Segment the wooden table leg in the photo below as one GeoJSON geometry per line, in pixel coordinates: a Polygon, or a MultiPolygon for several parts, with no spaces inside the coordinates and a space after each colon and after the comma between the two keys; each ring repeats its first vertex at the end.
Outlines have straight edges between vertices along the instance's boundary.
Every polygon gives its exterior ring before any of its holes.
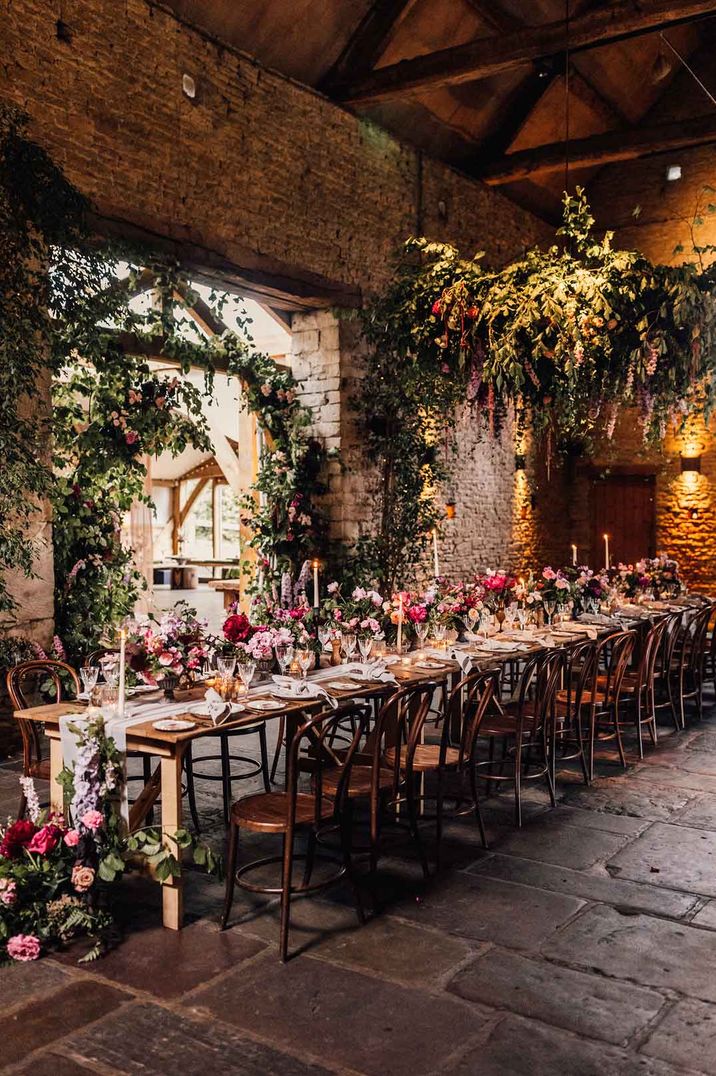
{"type": "MultiPolygon", "coordinates": [[[[164,834],[174,834],[182,825],[182,796],[181,787],[182,753],[178,747],[175,756],[161,759],[161,814],[162,830],[164,834]]],[[[163,923],[166,928],[177,930],[181,929],[183,920],[183,880],[181,876],[167,881],[162,885],[163,907],[163,923]]],[[[176,849],[174,842],[167,841],[165,836],[165,842],[169,845],[181,861],[181,850],[176,849]]]]}
{"type": "Polygon", "coordinates": [[[59,738],[50,738],[50,784],[49,795],[50,809],[54,812],[63,813],[64,809],[63,791],[62,787],[58,782],[58,778],[63,766],[62,744],[59,738]]]}

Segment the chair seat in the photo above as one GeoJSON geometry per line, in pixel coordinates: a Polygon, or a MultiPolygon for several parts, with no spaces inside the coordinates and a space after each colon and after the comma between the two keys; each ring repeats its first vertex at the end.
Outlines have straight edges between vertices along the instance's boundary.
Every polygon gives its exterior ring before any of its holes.
{"type": "MultiPolygon", "coordinates": [[[[621,687],[621,694],[632,694],[637,691],[640,685],[640,679],[638,673],[627,671],[624,675],[621,687]]],[[[607,687],[609,679],[606,675],[600,674],[597,678],[598,686],[603,689],[607,687]]]]}
{"type": "Polygon", "coordinates": [[[50,759],[44,759],[31,763],[25,775],[30,777],[49,781],[51,776],[50,763],[50,759]]]}
{"type": "MultiPolygon", "coordinates": [[[[440,764],[440,744],[425,744],[416,746],[413,761],[413,770],[421,772],[437,770],[440,764]]],[[[453,747],[448,747],[446,751],[445,760],[446,765],[457,765],[460,759],[460,753],[458,749],[453,747]]],[[[395,748],[389,748],[384,755],[385,760],[391,768],[395,763],[395,748]]],[[[405,765],[407,754],[407,747],[402,747],[400,752],[401,766],[405,765]]]]}
{"type": "MultiPolygon", "coordinates": [[[[479,733],[480,737],[489,736],[498,736],[515,735],[517,730],[517,707],[513,704],[508,703],[503,706],[503,714],[491,714],[481,725],[479,733]]],[[[534,715],[527,709],[522,712],[527,728],[523,728],[523,732],[529,733],[533,727],[534,715]]]]}
{"type": "MultiPolygon", "coordinates": [[[[284,832],[288,827],[288,814],[289,796],[284,792],[277,791],[266,793],[257,793],[243,798],[234,803],[231,808],[231,818],[238,826],[261,832],[284,832]]],[[[296,825],[306,824],[315,820],[316,800],[312,794],[300,793],[296,795],[296,825]]],[[[331,803],[327,803],[322,812],[322,818],[330,817],[333,809],[331,803]]]]}
{"type": "MultiPolygon", "coordinates": [[[[372,766],[352,765],[348,791],[348,797],[355,798],[369,795],[372,782],[372,766]]],[[[324,793],[329,796],[333,795],[337,790],[340,773],[339,769],[323,771],[322,785],[324,793]]],[[[379,775],[379,788],[391,788],[393,784],[393,774],[391,770],[381,769],[379,775]]]]}

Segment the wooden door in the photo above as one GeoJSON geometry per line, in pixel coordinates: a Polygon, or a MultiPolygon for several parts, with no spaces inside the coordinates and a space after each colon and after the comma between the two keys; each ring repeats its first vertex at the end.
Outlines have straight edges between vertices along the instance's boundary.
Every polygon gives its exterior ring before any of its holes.
{"type": "Polygon", "coordinates": [[[591,499],[591,518],[592,524],[590,565],[595,568],[604,566],[604,533],[609,534],[610,560],[612,566],[621,562],[633,563],[642,557],[655,555],[655,475],[619,474],[592,478],[591,499]]]}

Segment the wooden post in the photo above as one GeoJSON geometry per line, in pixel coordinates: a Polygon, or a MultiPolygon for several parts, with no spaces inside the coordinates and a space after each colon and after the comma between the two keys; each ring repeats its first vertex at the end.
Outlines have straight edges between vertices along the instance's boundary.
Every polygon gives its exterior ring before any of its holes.
{"type": "Polygon", "coordinates": [[[172,554],[175,556],[179,554],[180,550],[181,515],[180,498],[180,482],[176,482],[171,488],[172,537],[171,541],[172,549],[172,554]]]}
{"type": "MultiPolygon", "coordinates": [[[[181,862],[181,850],[176,848],[175,844],[167,838],[167,834],[172,835],[182,826],[182,791],[181,787],[182,755],[182,748],[177,744],[174,749],[175,753],[173,757],[161,758],[161,819],[165,845],[171,848],[181,862]]],[[[181,929],[183,920],[183,881],[181,877],[177,879],[171,879],[162,884],[163,914],[164,927],[175,930],[181,929]]]]}
{"type": "Polygon", "coordinates": [[[50,807],[51,811],[64,814],[64,807],[63,790],[57,779],[63,767],[63,759],[61,742],[59,738],[50,738],[50,786],[49,793],[50,807]]]}

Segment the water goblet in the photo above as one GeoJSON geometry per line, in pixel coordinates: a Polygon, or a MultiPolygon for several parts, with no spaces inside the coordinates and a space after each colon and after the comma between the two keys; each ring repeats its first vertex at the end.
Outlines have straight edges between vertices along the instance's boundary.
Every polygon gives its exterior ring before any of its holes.
{"type": "Polygon", "coordinates": [[[343,649],[345,653],[347,661],[350,662],[355,652],[357,643],[357,638],[355,634],[350,632],[346,632],[341,634],[343,649]]]}
{"type": "Polygon", "coordinates": [[[305,680],[313,662],[314,658],[313,652],[308,649],[302,649],[297,652],[297,658],[301,673],[301,679],[305,680]]]}
{"type": "Polygon", "coordinates": [[[97,683],[99,674],[99,669],[97,666],[83,665],[80,670],[84,693],[90,696],[97,683]]]}
{"type": "Polygon", "coordinates": [[[442,644],[445,638],[446,629],[446,625],[441,623],[437,623],[433,629],[433,635],[435,640],[438,644],[442,644]]]}
{"type": "Polygon", "coordinates": [[[230,680],[234,675],[237,660],[235,656],[217,656],[216,661],[217,669],[219,676],[222,680],[230,680]]]}
{"type": "Polygon", "coordinates": [[[545,598],[543,601],[544,610],[547,617],[547,625],[551,626],[552,622],[552,618],[557,607],[557,603],[555,599],[549,598],[545,598]]]}
{"type": "Polygon", "coordinates": [[[482,633],[487,640],[491,619],[490,611],[485,608],[480,611],[479,621],[478,634],[482,633]]]}
{"type": "Polygon", "coordinates": [[[331,637],[331,629],[325,626],[319,626],[318,631],[318,637],[322,650],[326,649],[331,637]]]}
{"type": "Polygon", "coordinates": [[[238,666],[239,675],[244,686],[247,691],[253,679],[256,669],[256,660],[248,660],[246,661],[241,661],[238,666]]]}
{"type": "Polygon", "coordinates": [[[294,648],[293,644],[280,643],[276,645],[275,650],[277,660],[282,674],[286,675],[286,670],[289,668],[294,655],[294,648]]]}
{"type": "Polygon", "coordinates": [[[527,607],[523,605],[519,605],[516,611],[517,619],[521,630],[525,629],[528,619],[529,613],[527,607]]]}
{"type": "Polygon", "coordinates": [[[373,647],[374,641],[372,637],[361,637],[358,641],[358,645],[362,661],[367,664],[373,647]]]}
{"type": "Polygon", "coordinates": [[[424,647],[428,632],[428,625],[426,621],[416,622],[414,626],[416,634],[420,644],[420,650],[424,647]]]}

